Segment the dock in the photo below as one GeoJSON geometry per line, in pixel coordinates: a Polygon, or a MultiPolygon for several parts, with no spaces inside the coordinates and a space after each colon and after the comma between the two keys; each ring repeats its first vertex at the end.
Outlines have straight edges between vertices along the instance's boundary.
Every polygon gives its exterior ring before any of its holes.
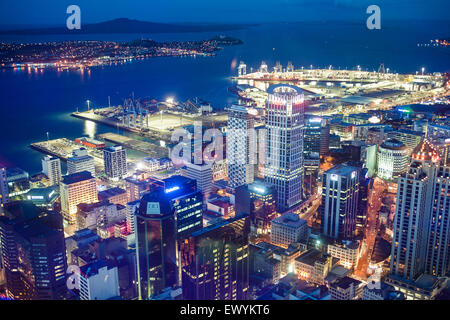
{"type": "Polygon", "coordinates": [[[228,117],[227,113],[223,111],[214,114],[204,115],[187,115],[179,113],[165,111],[164,114],[149,114],[144,122],[144,128],[130,126],[119,119],[120,107],[109,107],[107,108],[99,108],[94,110],[79,112],[74,112],[70,115],[79,119],[88,120],[106,125],[115,128],[126,131],[154,140],[161,140],[170,144],[173,130],[184,126],[193,125],[196,121],[201,122],[204,127],[220,127],[226,125],[228,117]]]}
{"type": "MultiPolygon", "coordinates": [[[[66,162],[68,158],[72,156],[73,150],[79,149],[85,147],[82,145],[77,143],[66,138],[55,139],[46,141],[31,143],[30,147],[42,153],[56,157],[66,162]]],[[[88,154],[94,158],[95,167],[97,171],[103,169],[103,154],[101,150],[86,148],[88,150],[88,154]]]]}
{"type": "Polygon", "coordinates": [[[96,137],[99,139],[117,144],[122,146],[126,148],[141,152],[155,158],[167,157],[169,154],[168,148],[162,147],[156,144],[131,138],[121,135],[113,133],[103,133],[105,134],[100,134],[96,137]]]}

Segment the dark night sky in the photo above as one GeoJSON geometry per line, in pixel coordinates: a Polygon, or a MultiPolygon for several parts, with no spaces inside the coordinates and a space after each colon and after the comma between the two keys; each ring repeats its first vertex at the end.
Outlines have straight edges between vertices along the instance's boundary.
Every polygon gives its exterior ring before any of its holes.
{"type": "Polygon", "coordinates": [[[381,7],[382,19],[393,20],[413,19],[418,20],[449,20],[450,0],[127,0],[1,0],[0,5],[0,25],[50,25],[65,24],[67,5],[76,4],[81,7],[82,23],[98,22],[121,17],[158,22],[246,22],[295,21],[314,20],[358,20],[365,19],[367,5],[376,4],[381,7]]]}

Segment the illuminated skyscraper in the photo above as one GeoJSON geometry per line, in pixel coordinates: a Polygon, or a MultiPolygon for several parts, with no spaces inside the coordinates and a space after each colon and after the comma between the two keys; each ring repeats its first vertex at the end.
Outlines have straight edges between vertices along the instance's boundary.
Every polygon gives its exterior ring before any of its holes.
{"type": "Polygon", "coordinates": [[[149,193],[144,195],[140,203],[136,218],[135,228],[136,232],[136,246],[138,263],[139,299],[147,299],[158,294],[167,287],[179,284],[180,268],[178,249],[178,243],[183,241],[189,234],[202,228],[202,214],[203,198],[201,192],[197,191],[195,180],[180,176],[173,176],[160,182],[162,184],[149,193]]]}
{"type": "Polygon", "coordinates": [[[248,299],[249,279],[249,246],[248,239],[250,228],[250,222],[247,216],[238,216],[213,225],[191,234],[185,241],[181,243],[182,279],[183,298],[195,300],[244,300],[248,299]]]}
{"type": "Polygon", "coordinates": [[[321,221],[322,233],[329,238],[345,240],[349,240],[353,239],[355,235],[358,211],[359,197],[360,169],[349,165],[340,164],[323,173],[323,177],[321,214],[321,221]]]}
{"type": "Polygon", "coordinates": [[[247,106],[232,105],[228,111],[227,140],[227,156],[228,174],[229,186],[233,189],[244,184],[249,184],[253,182],[254,178],[254,167],[256,163],[255,156],[256,151],[255,148],[255,136],[253,116],[248,111],[247,106]]]}
{"type": "Polygon", "coordinates": [[[439,277],[447,274],[449,270],[450,222],[450,203],[449,188],[450,168],[439,165],[440,158],[436,149],[425,139],[414,150],[411,157],[412,160],[407,172],[398,179],[398,185],[396,211],[395,217],[390,269],[390,274],[413,282],[420,274],[425,273],[439,277]]]}
{"type": "Polygon", "coordinates": [[[269,95],[266,104],[266,144],[265,181],[274,185],[277,191],[277,206],[279,211],[282,212],[300,203],[302,199],[303,154],[304,118],[304,96],[301,89],[297,87],[288,85],[275,85],[268,88],[269,95]]]}

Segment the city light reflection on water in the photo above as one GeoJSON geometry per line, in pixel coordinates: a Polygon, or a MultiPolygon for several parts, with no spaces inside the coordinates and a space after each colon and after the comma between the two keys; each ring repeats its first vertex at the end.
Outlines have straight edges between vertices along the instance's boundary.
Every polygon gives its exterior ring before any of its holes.
{"type": "Polygon", "coordinates": [[[88,136],[93,139],[94,139],[97,133],[97,125],[95,122],[88,120],[86,120],[84,126],[83,134],[88,136]]]}

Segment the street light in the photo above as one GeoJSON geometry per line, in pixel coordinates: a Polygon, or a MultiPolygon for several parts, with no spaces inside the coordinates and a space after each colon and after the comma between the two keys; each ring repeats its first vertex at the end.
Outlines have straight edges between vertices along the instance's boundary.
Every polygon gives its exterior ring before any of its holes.
{"type": "Polygon", "coordinates": [[[88,112],[90,108],[90,100],[85,101],[87,102],[88,112]]]}

